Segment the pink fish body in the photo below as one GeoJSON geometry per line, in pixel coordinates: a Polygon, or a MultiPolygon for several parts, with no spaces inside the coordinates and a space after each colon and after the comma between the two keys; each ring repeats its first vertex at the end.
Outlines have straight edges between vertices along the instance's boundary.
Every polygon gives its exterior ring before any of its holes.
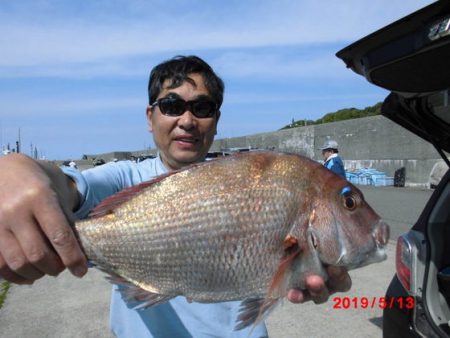
{"type": "Polygon", "coordinates": [[[76,223],[76,229],[87,257],[103,270],[114,276],[114,281],[132,285],[127,290],[129,298],[143,301],[144,307],[159,303],[180,295],[197,302],[216,302],[245,299],[241,328],[254,322],[265,311],[286,295],[289,288],[303,288],[306,275],[315,274],[328,278],[324,266],[335,265],[351,269],[386,259],[384,248],[388,240],[389,228],[365,201],[359,190],[318,163],[299,155],[270,152],[251,152],[203,163],[155,179],[124,191],[105,200],[94,211],[91,218],[76,223]]]}

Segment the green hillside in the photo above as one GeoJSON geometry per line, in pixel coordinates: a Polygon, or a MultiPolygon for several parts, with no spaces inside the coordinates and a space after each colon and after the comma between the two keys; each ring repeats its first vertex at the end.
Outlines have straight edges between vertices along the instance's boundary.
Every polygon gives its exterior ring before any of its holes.
{"type": "Polygon", "coordinates": [[[310,120],[306,119],[295,121],[294,120],[288,125],[284,126],[281,130],[309,125],[313,125],[326,123],[358,118],[372,116],[380,114],[382,102],[379,102],[372,106],[367,107],[363,109],[351,108],[347,108],[341,109],[335,112],[328,113],[322,117],[316,120],[310,120]]]}

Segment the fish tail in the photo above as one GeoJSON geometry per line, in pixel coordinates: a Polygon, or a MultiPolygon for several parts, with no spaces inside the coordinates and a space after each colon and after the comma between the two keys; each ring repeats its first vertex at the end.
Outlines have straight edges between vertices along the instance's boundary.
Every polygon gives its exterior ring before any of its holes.
{"type": "Polygon", "coordinates": [[[239,314],[237,319],[237,323],[234,329],[236,331],[240,330],[252,325],[249,335],[250,336],[257,324],[264,320],[272,311],[276,306],[279,302],[281,298],[273,299],[254,298],[250,299],[247,299],[242,302],[239,310],[239,314]]]}

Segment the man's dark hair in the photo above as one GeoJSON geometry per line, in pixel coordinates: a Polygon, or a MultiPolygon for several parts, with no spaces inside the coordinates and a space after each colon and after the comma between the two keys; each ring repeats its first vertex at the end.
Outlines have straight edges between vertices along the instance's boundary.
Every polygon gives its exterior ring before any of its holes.
{"type": "Polygon", "coordinates": [[[153,68],[151,72],[148,86],[149,104],[154,103],[162,89],[163,82],[168,79],[172,81],[170,88],[176,88],[182,85],[185,81],[192,83],[194,82],[188,77],[190,74],[197,73],[202,75],[206,87],[213,100],[216,102],[219,108],[223,102],[224,84],[220,77],[216,75],[212,68],[207,63],[197,56],[178,56],[163,62],[153,68]]]}

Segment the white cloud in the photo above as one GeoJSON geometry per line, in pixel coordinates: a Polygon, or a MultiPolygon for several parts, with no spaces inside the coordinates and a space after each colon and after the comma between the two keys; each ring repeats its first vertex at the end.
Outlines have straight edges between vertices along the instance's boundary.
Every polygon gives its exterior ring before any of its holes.
{"type": "Polygon", "coordinates": [[[0,66],[0,73],[1,77],[6,78],[45,77],[52,77],[78,79],[104,78],[113,77],[129,78],[146,76],[149,71],[151,66],[149,62],[122,60],[117,59],[113,60],[106,60],[94,62],[74,63],[57,63],[51,64],[20,66],[0,66]]]}
{"type": "Polygon", "coordinates": [[[237,77],[250,77],[279,78],[280,80],[288,78],[313,78],[325,77],[329,79],[339,77],[346,77],[351,75],[345,68],[341,60],[337,59],[332,52],[312,55],[311,53],[305,53],[305,49],[299,49],[296,55],[284,55],[280,51],[268,49],[258,51],[226,52],[213,60],[214,65],[219,74],[223,73],[228,76],[237,77]]]}
{"type": "Polygon", "coordinates": [[[0,110],[0,116],[5,119],[11,118],[12,119],[39,116],[42,118],[61,118],[66,114],[83,118],[88,117],[92,118],[104,115],[104,111],[120,111],[122,110],[141,111],[143,116],[145,111],[146,104],[147,104],[145,95],[141,97],[120,97],[116,96],[112,97],[88,99],[84,98],[57,98],[53,97],[41,98],[37,98],[31,97],[26,100],[14,99],[4,99],[0,110]]]}
{"type": "Polygon", "coordinates": [[[72,13],[54,14],[58,1],[31,3],[26,7],[19,7],[0,15],[0,31],[9,33],[0,35],[0,47],[2,54],[0,65],[5,67],[47,65],[88,62],[186,49],[199,50],[221,48],[242,48],[264,46],[301,45],[354,40],[430,2],[419,0],[406,2],[401,0],[367,1],[317,1],[313,0],[297,1],[254,1],[228,2],[219,1],[201,2],[189,10],[189,2],[184,2],[185,8],[177,10],[176,6],[182,6],[181,2],[169,5],[153,1],[147,3],[131,1],[128,7],[124,2],[118,1],[120,11],[115,13],[108,2],[101,2],[107,12],[103,15],[100,7],[91,5],[72,13]],[[37,12],[41,17],[33,20],[20,11],[37,12]],[[92,6],[99,12],[88,13],[92,6]]]}
{"type": "MultiPolygon", "coordinates": [[[[225,108],[231,105],[240,104],[238,105],[247,104],[253,105],[256,103],[280,103],[303,102],[326,101],[349,100],[359,99],[380,100],[380,97],[386,96],[388,92],[380,89],[372,93],[354,94],[341,95],[343,94],[327,95],[316,94],[318,95],[297,93],[291,94],[273,94],[267,95],[267,93],[247,93],[243,94],[234,92],[226,95],[226,101],[224,105],[225,108]]],[[[269,111],[268,114],[272,114],[269,111]]]]}

